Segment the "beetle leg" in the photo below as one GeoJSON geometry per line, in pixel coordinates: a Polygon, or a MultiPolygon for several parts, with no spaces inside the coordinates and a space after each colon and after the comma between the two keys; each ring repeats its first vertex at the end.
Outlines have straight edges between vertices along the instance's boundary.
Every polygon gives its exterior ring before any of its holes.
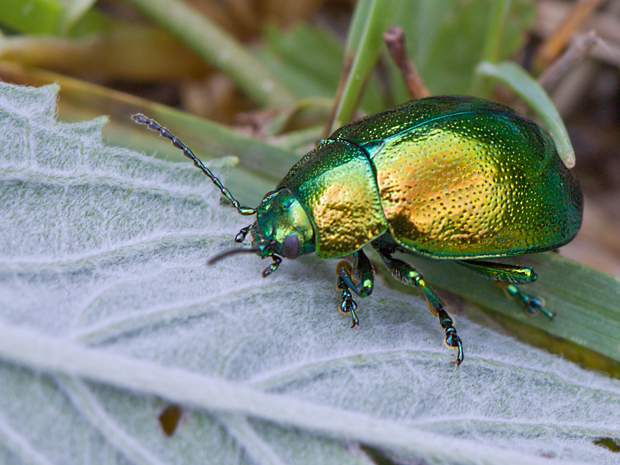
{"type": "Polygon", "coordinates": [[[263,270],[262,275],[265,279],[267,277],[275,271],[276,271],[282,261],[282,260],[278,255],[272,254],[267,257],[271,257],[273,261],[268,267],[263,270]]]}
{"type": "Polygon", "coordinates": [[[351,313],[352,321],[352,328],[360,323],[355,311],[357,308],[357,304],[352,298],[351,290],[361,297],[366,297],[372,293],[374,282],[374,272],[371,264],[369,260],[361,249],[353,254],[354,260],[354,268],[346,261],[339,262],[336,269],[337,277],[337,287],[342,290],[342,301],[340,309],[343,313],[351,313]]]}
{"type": "Polygon", "coordinates": [[[541,298],[532,296],[521,291],[515,284],[520,284],[531,283],[537,279],[537,275],[532,269],[518,266],[499,263],[479,261],[464,261],[457,261],[457,263],[496,282],[497,285],[505,289],[510,296],[518,298],[524,305],[528,313],[533,315],[541,312],[549,318],[553,318],[554,314],[544,308],[544,303],[541,298]]]}
{"type": "MultiPolygon", "coordinates": [[[[337,282],[337,287],[342,290],[342,301],[340,307],[340,311],[343,313],[351,313],[352,323],[351,329],[352,328],[359,324],[359,320],[356,313],[357,306],[356,302],[352,299],[351,288],[350,286],[346,284],[345,279],[339,276],[337,282]]],[[[337,270],[340,274],[344,268],[346,264],[350,270],[350,266],[348,262],[343,261],[338,264],[337,270]]]]}
{"type": "Polygon", "coordinates": [[[430,311],[438,317],[441,326],[445,332],[445,342],[449,347],[458,349],[457,358],[453,363],[460,365],[464,358],[464,353],[462,343],[453,325],[453,321],[444,308],[444,304],[434,291],[430,288],[420,273],[408,264],[391,256],[391,250],[384,248],[378,245],[373,244],[392,275],[401,282],[418,287],[422,292],[426,299],[430,311]]]}
{"type": "Polygon", "coordinates": [[[500,263],[482,261],[464,260],[457,260],[456,263],[484,276],[494,281],[497,281],[516,284],[530,283],[535,281],[537,277],[536,273],[530,268],[500,263]]]}
{"type": "Polygon", "coordinates": [[[540,298],[531,296],[523,292],[514,284],[496,283],[498,285],[504,288],[511,297],[516,297],[525,305],[527,312],[533,315],[542,312],[546,316],[551,319],[555,316],[552,312],[544,308],[544,301],[540,298]]]}

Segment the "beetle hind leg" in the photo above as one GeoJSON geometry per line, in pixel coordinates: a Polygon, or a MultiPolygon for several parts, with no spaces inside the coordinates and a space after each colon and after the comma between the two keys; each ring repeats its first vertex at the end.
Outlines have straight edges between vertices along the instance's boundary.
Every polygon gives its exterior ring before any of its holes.
{"type": "Polygon", "coordinates": [[[544,308],[544,301],[539,297],[532,296],[521,291],[515,284],[497,283],[501,287],[503,287],[510,297],[515,297],[523,303],[528,313],[534,315],[540,312],[551,319],[554,317],[554,313],[544,308]]]}
{"type": "Polygon", "coordinates": [[[524,284],[534,282],[537,278],[536,273],[530,268],[492,262],[459,260],[457,263],[496,282],[498,286],[504,288],[508,295],[517,299],[522,302],[529,314],[534,315],[538,313],[542,313],[550,319],[554,317],[553,313],[544,308],[544,302],[541,298],[524,293],[515,284],[524,284]]]}
{"type": "Polygon", "coordinates": [[[352,328],[359,324],[359,320],[356,313],[357,305],[352,296],[352,291],[361,297],[366,297],[372,293],[374,282],[374,273],[369,260],[361,249],[353,254],[354,262],[353,268],[348,261],[342,261],[338,263],[336,270],[338,276],[337,281],[337,288],[342,290],[342,302],[340,308],[341,313],[350,313],[352,320],[352,328]]]}
{"type": "Polygon", "coordinates": [[[458,335],[452,319],[444,309],[444,305],[440,298],[428,285],[420,273],[419,273],[410,265],[391,256],[393,250],[381,247],[381,245],[372,243],[386,265],[392,275],[401,282],[417,287],[421,290],[426,300],[430,311],[438,317],[441,326],[445,332],[445,342],[448,347],[457,348],[457,358],[453,363],[460,365],[464,358],[464,354],[462,342],[458,335]]]}

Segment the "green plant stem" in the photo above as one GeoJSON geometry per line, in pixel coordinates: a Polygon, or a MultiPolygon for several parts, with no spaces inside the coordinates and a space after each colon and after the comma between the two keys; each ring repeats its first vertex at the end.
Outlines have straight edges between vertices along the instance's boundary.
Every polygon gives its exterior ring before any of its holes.
{"type": "Polygon", "coordinates": [[[386,28],[395,4],[394,0],[363,0],[358,3],[352,20],[351,29],[347,40],[343,73],[344,82],[330,128],[329,133],[351,120],[360,98],[362,91],[370,73],[374,67],[383,45],[382,35],[386,28]]]}

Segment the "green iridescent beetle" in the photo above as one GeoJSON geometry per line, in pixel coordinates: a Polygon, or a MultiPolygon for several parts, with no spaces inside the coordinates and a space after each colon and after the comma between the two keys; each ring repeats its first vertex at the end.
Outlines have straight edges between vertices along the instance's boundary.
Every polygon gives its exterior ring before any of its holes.
{"type": "Polygon", "coordinates": [[[530,313],[542,312],[552,317],[540,299],[523,293],[514,285],[533,282],[537,277],[532,269],[482,260],[550,250],[566,244],[578,233],[582,219],[583,201],[580,186],[560,159],[551,138],[531,121],[522,117],[505,105],[472,97],[440,96],[413,101],[344,126],[295,164],[275,190],[267,194],[257,208],[242,207],[222,184],[182,142],[154,121],[142,115],[135,115],[134,120],[158,131],[195,162],[243,216],[257,213],[256,222],[240,231],[234,239],[240,243],[251,232],[252,248],[230,250],[214,258],[212,262],[233,253],[250,252],[274,260],[262,273],[266,277],[277,269],[283,258],[294,259],[301,255],[314,252],[321,258],[353,257],[353,266],[342,260],[337,266],[337,284],[342,293],[341,311],[351,314],[353,326],[359,324],[352,292],[362,297],[370,295],[373,289],[374,271],[362,248],[368,243],[375,249],[391,273],[404,283],[419,287],[444,331],[446,344],[458,351],[455,363],[460,364],[464,357],[462,343],[441,300],[412,266],[394,257],[394,253],[418,254],[433,259],[452,260],[505,286],[510,295],[518,297],[530,313]]]}

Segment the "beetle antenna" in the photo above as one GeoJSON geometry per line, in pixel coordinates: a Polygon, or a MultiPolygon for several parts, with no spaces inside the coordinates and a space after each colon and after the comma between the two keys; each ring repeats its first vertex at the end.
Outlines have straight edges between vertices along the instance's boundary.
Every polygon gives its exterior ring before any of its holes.
{"type": "Polygon", "coordinates": [[[231,249],[223,252],[211,258],[206,264],[211,265],[218,261],[231,255],[245,253],[255,253],[259,252],[259,248],[252,248],[248,249],[244,248],[239,248],[235,249],[231,249]]]}
{"type": "Polygon", "coordinates": [[[179,139],[172,134],[167,128],[162,126],[154,120],[149,118],[139,113],[132,116],[132,118],[136,123],[146,125],[149,129],[160,132],[161,136],[170,140],[174,146],[182,150],[185,156],[189,158],[193,161],[195,166],[203,171],[219,189],[224,196],[230,201],[240,214],[245,215],[251,215],[256,213],[257,209],[243,206],[234,198],[230,192],[221,182],[203,163],[200,159],[196,157],[190,149],[179,139]]]}

